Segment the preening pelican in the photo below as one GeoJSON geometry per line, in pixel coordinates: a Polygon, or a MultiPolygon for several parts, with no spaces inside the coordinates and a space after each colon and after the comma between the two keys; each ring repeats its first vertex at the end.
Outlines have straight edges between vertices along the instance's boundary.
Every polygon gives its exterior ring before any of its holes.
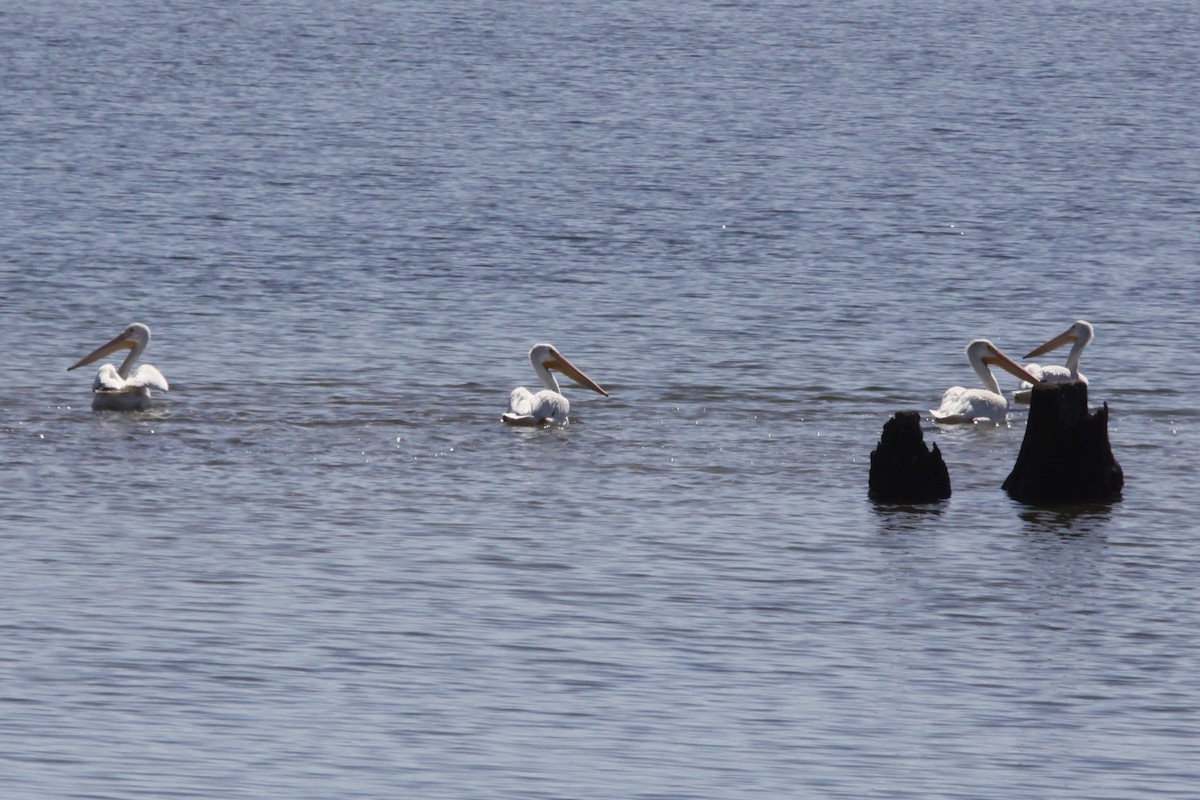
{"type": "MultiPolygon", "coordinates": [[[[1077,320],[1063,333],[1049,340],[1026,355],[1025,358],[1037,357],[1067,344],[1072,344],[1064,366],[1028,364],[1024,367],[1028,372],[1043,381],[1053,383],[1077,380],[1087,384],[1087,379],[1079,370],[1079,362],[1083,351],[1093,338],[1094,330],[1092,325],[1084,320],[1077,320]]],[[[1032,390],[1028,383],[1022,382],[1021,386],[1014,394],[1014,401],[1025,403],[1030,402],[1032,390]]]]}
{"type": "Polygon", "coordinates": [[[130,377],[130,369],[148,345],[151,337],[150,328],[140,323],[133,323],[111,340],[66,369],[72,370],[93,362],[120,349],[130,349],[129,353],[118,368],[106,363],[100,368],[93,384],[93,410],[144,410],[151,406],[151,387],[167,391],[170,387],[161,372],[152,365],[142,364],[130,377]]]}
{"type": "Polygon", "coordinates": [[[546,388],[535,394],[524,387],[514,388],[509,399],[508,412],[502,415],[502,421],[508,424],[529,426],[566,423],[570,406],[569,402],[561,393],[558,382],[550,370],[557,370],[581,385],[606,396],[607,392],[589,378],[558,352],[553,345],[541,343],[534,346],[528,353],[532,366],[546,388]]]}
{"type": "Polygon", "coordinates": [[[931,410],[935,422],[946,424],[988,421],[997,424],[1005,423],[1009,406],[989,368],[992,364],[1032,384],[1037,383],[1038,379],[1027,372],[987,340],[979,339],[971,342],[965,350],[973,369],[983,382],[985,388],[964,388],[960,386],[951,387],[945,392],[939,409],[931,410]]]}

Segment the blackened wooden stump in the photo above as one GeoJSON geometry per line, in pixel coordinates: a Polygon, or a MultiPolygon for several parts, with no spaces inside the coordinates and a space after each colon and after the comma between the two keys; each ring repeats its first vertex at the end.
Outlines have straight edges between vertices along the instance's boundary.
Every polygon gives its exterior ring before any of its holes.
{"type": "Polygon", "coordinates": [[[1119,499],[1123,485],[1123,471],[1113,456],[1107,434],[1108,405],[1089,414],[1087,402],[1087,384],[1079,381],[1060,383],[1041,383],[1033,387],[1027,426],[1015,466],[1002,487],[1013,499],[1030,504],[1045,504],[1087,502],[1110,502],[1119,499]]]}
{"type": "Polygon", "coordinates": [[[929,503],[950,497],[951,489],[948,471],[936,443],[930,452],[924,443],[920,423],[920,414],[916,411],[899,411],[885,423],[878,446],[870,453],[869,498],[880,502],[897,503],[929,503]]]}

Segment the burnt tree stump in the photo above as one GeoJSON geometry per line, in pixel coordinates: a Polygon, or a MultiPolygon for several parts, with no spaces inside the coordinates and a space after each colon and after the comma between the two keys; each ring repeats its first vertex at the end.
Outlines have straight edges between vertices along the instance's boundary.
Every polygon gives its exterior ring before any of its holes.
{"type": "Polygon", "coordinates": [[[1032,504],[1091,502],[1109,502],[1119,499],[1123,485],[1123,471],[1112,454],[1107,431],[1108,410],[1106,402],[1102,408],[1089,413],[1087,399],[1087,385],[1079,380],[1059,383],[1041,383],[1033,387],[1028,420],[1021,448],[1012,471],[1001,486],[1014,500],[1032,504]]]}
{"type": "Polygon", "coordinates": [[[869,497],[875,501],[893,503],[929,503],[950,497],[951,489],[948,471],[936,443],[930,452],[924,443],[920,423],[920,414],[916,411],[901,411],[885,422],[878,447],[870,453],[869,497]]]}

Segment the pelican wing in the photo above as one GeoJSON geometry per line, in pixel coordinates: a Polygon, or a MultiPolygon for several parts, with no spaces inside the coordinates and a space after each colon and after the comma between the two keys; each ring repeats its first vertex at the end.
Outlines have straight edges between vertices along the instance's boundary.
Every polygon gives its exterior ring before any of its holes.
{"type": "MultiPolygon", "coordinates": [[[[1030,402],[1033,384],[1025,380],[1021,380],[1018,389],[1014,391],[1013,398],[1015,402],[1023,404],[1029,404],[1030,402]]],[[[1038,364],[1034,363],[1024,364],[1024,370],[1040,381],[1045,381],[1044,368],[1038,364]]]]}
{"type": "MultiPolygon", "coordinates": [[[[1042,381],[1054,383],[1067,381],[1072,379],[1070,370],[1063,366],[1055,365],[1048,365],[1041,368],[1039,373],[1030,372],[1042,381]]],[[[1022,386],[1028,383],[1023,381],[1022,386]]]]}
{"type": "Polygon", "coordinates": [[[939,408],[930,410],[935,422],[948,424],[970,423],[980,419],[986,419],[998,424],[1004,422],[1007,416],[1007,403],[1003,397],[987,390],[956,386],[946,390],[939,408]]]}
{"type": "Polygon", "coordinates": [[[525,387],[517,387],[511,392],[508,407],[510,413],[523,416],[532,414],[536,396],[525,387]]]}
{"type": "Polygon", "coordinates": [[[169,387],[168,382],[159,370],[152,365],[144,364],[137,368],[132,376],[126,381],[126,385],[132,387],[142,387],[155,388],[164,391],[168,391],[169,387]]]}
{"type": "Polygon", "coordinates": [[[92,388],[94,392],[119,392],[124,391],[127,387],[126,381],[120,376],[116,368],[111,364],[104,364],[99,370],[94,380],[92,388]]]}
{"type": "MultiPolygon", "coordinates": [[[[1067,367],[1056,365],[1049,365],[1041,368],[1040,374],[1034,373],[1041,381],[1049,383],[1056,383],[1069,381],[1076,378],[1067,367]]],[[[1081,373],[1078,373],[1077,379],[1086,384],[1088,379],[1081,373]]],[[[1027,382],[1022,382],[1022,389],[1028,386],[1027,382]]]]}
{"type": "MultiPolygon", "coordinates": [[[[1051,383],[1066,382],[1074,379],[1069,369],[1065,366],[1055,365],[1040,366],[1036,364],[1026,364],[1025,368],[1027,372],[1036,377],[1042,382],[1051,383]]],[[[1032,384],[1027,381],[1022,380],[1018,388],[1013,395],[1016,402],[1028,404],[1031,400],[1032,384]]],[[[1087,378],[1080,372],[1077,379],[1088,384],[1087,378]]]]}
{"type": "Polygon", "coordinates": [[[508,424],[523,425],[559,424],[566,421],[569,410],[569,403],[563,395],[549,390],[544,390],[534,394],[524,387],[517,387],[509,396],[509,411],[502,415],[502,420],[508,424]]]}

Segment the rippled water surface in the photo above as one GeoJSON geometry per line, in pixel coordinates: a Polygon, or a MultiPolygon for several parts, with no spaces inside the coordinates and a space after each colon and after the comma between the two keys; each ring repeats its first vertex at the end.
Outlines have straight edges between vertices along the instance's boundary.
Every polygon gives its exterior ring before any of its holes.
{"type": "Polygon", "coordinates": [[[31,2],[0,9],[0,329],[9,348],[0,401],[0,768],[5,797],[70,798],[1066,798],[1195,797],[1200,778],[1197,468],[1200,374],[1193,357],[1200,236],[1197,87],[1200,16],[1192,3],[812,4],[276,2],[224,5],[31,2]],[[985,336],[1018,358],[1080,317],[1098,331],[1083,359],[1094,404],[1109,403],[1112,449],[1126,472],[1125,498],[1113,505],[1044,509],[1015,504],[1000,490],[1025,432],[1023,409],[1005,427],[925,428],[950,465],[954,497],[924,509],[875,506],[866,497],[868,455],[892,411],[935,408],[945,387],[975,381],[962,348],[985,336]],[[135,319],[154,328],[146,357],[172,384],[148,413],[92,413],[89,370],[64,369],[135,319]],[[498,423],[511,387],[536,382],[525,352],[549,340],[613,396],[568,387],[572,424],[551,430],[511,430],[498,423]]]}

